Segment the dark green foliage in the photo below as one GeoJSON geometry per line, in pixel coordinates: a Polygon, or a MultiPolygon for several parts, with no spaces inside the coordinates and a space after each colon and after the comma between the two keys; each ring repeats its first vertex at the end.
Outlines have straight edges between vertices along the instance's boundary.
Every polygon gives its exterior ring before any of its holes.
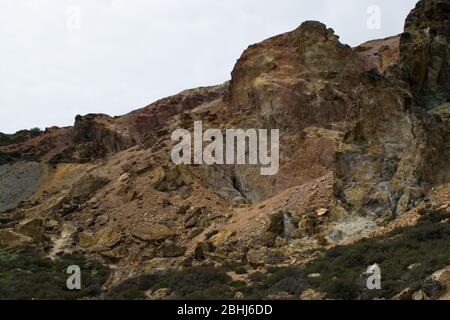
{"type": "Polygon", "coordinates": [[[5,146],[22,142],[25,140],[23,138],[17,135],[7,134],[0,133],[0,146],[5,146]]]}
{"type": "Polygon", "coordinates": [[[299,296],[303,291],[309,287],[304,268],[300,267],[287,267],[283,268],[271,268],[271,274],[259,276],[260,281],[253,281],[253,284],[243,290],[246,297],[250,299],[261,299],[266,297],[271,294],[276,294],[280,292],[284,292],[294,296],[297,295],[299,296]]]}
{"type": "Polygon", "coordinates": [[[328,282],[324,284],[322,288],[324,293],[325,291],[328,297],[331,297],[335,299],[347,300],[351,300],[355,299],[358,295],[360,288],[359,284],[356,284],[353,278],[341,278],[333,281],[328,282]]]}
{"type": "Polygon", "coordinates": [[[267,231],[276,235],[283,236],[284,236],[284,216],[282,212],[278,212],[278,213],[271,216],[271,221],[267,231]]]}
{"type": "Polygon", "coordinates": [[[450,227],[448,223],[439,223],[450,216],[447,212],[433,212],[421,219],[416,226],[400,228],[395,230],[386,236],[362,240],[351,246],[339,247],[330,250],[321,258],[307,265],[307,273],[317,272],[322,274],[319,285],[319,289],[328,293],[331,298],[342,299],[356,299],[391,298],[407,287],[418,289],[425,278],[437,270],[450,264],[450,227]],[[375,263],[379,263],[382,274],[382,290],[376,290],[370,291],[365,288],[365,278],[360,276],[367,267],[375,263]],[[408,266],[415,263],[421,263],[423,267],[413,270],[408,270],[408,266]]]}
{"type": "Polygon", "coordinates": [[[244,287],[246,286],[246,282],[239,280],[235,280],[233,281],[229,284],[233,287],[237,288],[244,287]]]}
{"type": "Polygon", "coordinates": [[[230,277],[226,274],[226,270],[210,267],[202,266],[204,267],[195,267],[187,268],[181,271],[171,270],[164,273],[147,275],[127,280],[119,285],[111,289],[106,298],[113,299],[143,299],[145,291],[150,290],[155,291],[162,288],[167,288],[174,294],[173,298],[191,300],[200,299],[204,300],[213,299],[226,299],[231,297],[231,287],[232,285],[230,277]]]}
{"type": "Polygon", "coordinates": [[[144,299],[144,292],[148,290],[156,288],[162,288],[157,285],[159,283],[160,277],[156,275],[152,274],[148,274],[142,276],[128,279],[125,281],[114,287],[108,292],[107,297],[109,299],[123,300],[127,300],[144,299]]]}
{"type": "Polygon", "coordinates": [[[11,299],[28,300],[32,299],[53,300],[68,300],[99,296],[102,286],[107,279],[109,274],[109,269],[97,263],[75,256],[63,256],[58,258],[53,261],[47,258],[42,257],[36,253],[32,252],[16,254],[0,251],[0,299],[11,299]],[[66,280],[71,275],[66,273],[67,268],[72,265],[76,265],[80,267],[81,271],[81,290],[77,290],[71,291],[67,289],[66,280]]]}
{"type": "Polygon", "coordinates": [[[20,160],[24,160],[22,158],[22,154],[21,154],[17,152],[1,152],[0,150],[0,165],[20,160]]]}
{"type": "Polygon", "coordinates": [[[230,282],[230,278],[225,274],[224,270],[207,267],[202,267],[194,269],[187,269],[181,272],[174,274],[171,280],[167,287],[173,292],[175,292],[179,298],[192,299],[207,298],[211,299],[220,297],[227,289],[226,284],[230,282]]]}
{"type": "Polygon", "coordinates": [[[254,282],[262,282],[267,279],[267,277],[264,273],[258,272],[256,272],[249,275],[249,279],[254,282]]]}
{"type": "Polygon", "coordinates": [[[42,131],[40,128],[36,127],[32,128],[28,131],[33,135],[37,135],[43,132],[42,131]]]}
{"type": "Polygon", "coordinates": [[[246,274],[247,272],[246,268],[243,266],[239,266],[234,270],[236,274],[241,275],[246,274]]]}

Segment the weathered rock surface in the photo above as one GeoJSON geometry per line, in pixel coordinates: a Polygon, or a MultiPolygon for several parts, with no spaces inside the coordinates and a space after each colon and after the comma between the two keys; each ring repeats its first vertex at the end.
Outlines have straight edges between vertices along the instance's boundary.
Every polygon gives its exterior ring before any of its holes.
{"type": "Polygon", "coordinates": [[[21,201],[25,200],[33,194],[37,189],[39,185],[39,181],[43,173],[43,165],[36,162],[18,162],[13,164],[8,164],[0,166],[0,178],[1,182],[0,187],[0,212],[15,208],[21,201]]]}
{"type": "Polygon", "coordinates": [[[426,279],[422,285],[421,291],[429,298],[433,299],[437,299],[448,300],[450,297],[450,266],[440,270],[436,272],[426,279]]]}
{"type": "Polygon", "coordinates": [[[326,298],[326,294],[322,293],[323,292],[318,292],[313,289],[306,289],[301,295],[300,300],[310,300],[308,301],[315,300],[313,301],[323,300],[326,298]]]}
{"type": "Polygon", "coordinates": [[[25,249],[33,244],[33,240],[32,238],[22,234],[14,232],[13,230],[9,229],[3,229],[1,230],[0,231],[0,249],[3,250],[20,250],[25,249]]]}
{"type": "MultiPolygon", "coordinates": [[[[433,208],[450,211],[450,143],[449,0],[421,0],[406,19],[405,30],[401,35],[367,42],[355,48],[342,44],[333,30],[316,21],[306,21],[294,30],[251,46],[240,57],[233,70],[231,82],[217,86],[187,90],[120,117],[101,115],[78,116],[73,127],[48,129],[36,135],[0,136],[0,213],[0,240],[0,249],[18,249],[49,239],[49,256],[65,251],[80,251],[97,260],[111,262],[126,274],[137,274],[203,264],[219,266],[230,260],[254,267],[297,265],[318,257],[311,253],[338,244],[345,244],[399,227],[411,225],[433,208]],[[276,176],[260,176],[259,166],[176,166],[170,163],[171,131],[180,128],[192,129],[195,120],[202,120],[205,128],[280,128],[280,170],[276,176]]],[[[400,293],[397,299],[426,299],[445,296],[449,281],[433,279],[425,283],[421,291],[411,294],[410,290],[400,293]]],[[[324,299],[323,293],[306,289],[301,299],[324,299]]],[[[165,298],[169,291],[146,292],[149,299],[165,298]]],[[[281,291],[274,298],[299,298],[301,291],[294,295],[281,291]]]]}
{"type": "Polygon", "coordinates": [[[165,226],[161,224],[149,225],[144,225],[146,224],[138,226],[132,231],[133,236],[142,240],[149,241],[156,241],[163,240],[167,238],[172,237],[175,233],[165,226]]]}

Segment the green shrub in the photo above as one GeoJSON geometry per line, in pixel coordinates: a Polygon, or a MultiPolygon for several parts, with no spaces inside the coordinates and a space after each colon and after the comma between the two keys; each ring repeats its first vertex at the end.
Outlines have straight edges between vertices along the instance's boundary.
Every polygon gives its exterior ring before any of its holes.
{"type": "Polygon", "coordinates": [[[107,279],[109,275],[109,269],[98,263],[90,261],[78,256],[63,256],[53,260],[45,258],[34,252],[17,253],[17,254],[0,251],[0,299],[17,299],[21,300],[40,299],[71,299],[78,299],[86,297],[94,297],[101,294],[101,288],[103,284],[107,279]],[[72,265],[76,265],[80,267],[81,271],[81,290],[68,290],[66,284],[67,279],[70,275],[66,273],[67,268],[72,265]]]}
{"type": "Polygon", "coordinates": [[[322,291],[327,293],[328,297],[333,297],[334,299],[347,300],[352,300],[357,299],[360,291],[360,288],[353,278],[339,278],[341,279],[331,280],[324,284],[321,288],[322,291]]]}
{"type": "Polygon", "coordinates": [[[229,284],[233,287],[237,288],[241,287],[245,287],[246,286],[246,282],[239,280],[235,280],[233,281],[229,284]]]}
{"type": "MultiPolygon", "coordinates": [[[[202,292],[212,294],[211,288],[223,289],[223,293],[227,291],[227,285],[231,279],[222,269],[218,269],[211,267],[199,267],[197,268],[189,268],[179,272],[172,273],[169,279],[170,281],[168,288],[180,298],[193,299],[200,297],[202,292]]],[[[205,295],[207,298],[212,299],[217,298],[217,294],[213,297],[209,297],[205,295]]]]}
{"type": "Polygon", "coordinates": [[[114,287],[107,293],[107,298],[112,299],[143,299],[145,291],[150,290],[154,291],[163,288],[167,288],[172,292],[175,299],[201,299],[201,300],[231,298],[231,279],[226,273],[225,269],[202,266],[200,267],[190,267],[183,270],[170,270],[165,273],[144,275],[136,278],[129,279],[114,287]]]}
{"type": "Polygon", "coordinates": [[[33,127],[35,128],[32,128],[29,130],[31,134],[36,135],[40,134],[42,131],[40,128],[36,127],[33,127]]]}
{"type": "Polygon", "coordinates": [[[262,282],[267,279],[267,275],[263,274],[265,273],[257,272],[256,272],[249,275],[249,279],[253,282],[262,282]]]}
{"type": "Polygon", "coordinates": [[[247,273],[247,269],[243,266],[238,266],[238,267],[234,269],[236,270],[234,270],[236,274],[241,275],[245,274],[247,273]]]}

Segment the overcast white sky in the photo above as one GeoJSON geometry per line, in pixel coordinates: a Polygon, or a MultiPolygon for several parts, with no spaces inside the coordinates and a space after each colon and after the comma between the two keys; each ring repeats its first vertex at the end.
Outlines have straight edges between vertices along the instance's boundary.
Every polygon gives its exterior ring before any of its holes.
{"type": "Polygon", "coordinates": [[[343,42],[355,46],[367,40],[398,34],[402,31],[405,17],[418,0],[179,0],[0,0],[0,132],[10,133],[24,128],[72,125],[76,114],[97,113],[120,115],[187,88],[217,84],[228,80],[236,60],[247,46],[274,35],[295,29],[303,20],[318,20],[333,28],[343,42]],[[380,8],[380,28],[369,28],[367,24],[377,27],[376,11],[368,11],[372,4],[380,8]]]}

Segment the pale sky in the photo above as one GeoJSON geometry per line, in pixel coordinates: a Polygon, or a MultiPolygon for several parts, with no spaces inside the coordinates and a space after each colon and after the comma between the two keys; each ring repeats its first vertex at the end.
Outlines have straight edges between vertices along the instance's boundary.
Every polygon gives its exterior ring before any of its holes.
{"type": "Polygon", "coordinates": [[[0,132],[11,133],[24,128],[72,125],[76,114],[99,113],[121,115],[188,88],[218,84],[228,80],[234,64],[246,47],[269,37],[295,29],[305,20],[319,20],[335,30],[342,42],[354,46],[371,39],[387,37],[402,32],[405,17],[418,0],[178,0],[0,0],[0,132]]]}

